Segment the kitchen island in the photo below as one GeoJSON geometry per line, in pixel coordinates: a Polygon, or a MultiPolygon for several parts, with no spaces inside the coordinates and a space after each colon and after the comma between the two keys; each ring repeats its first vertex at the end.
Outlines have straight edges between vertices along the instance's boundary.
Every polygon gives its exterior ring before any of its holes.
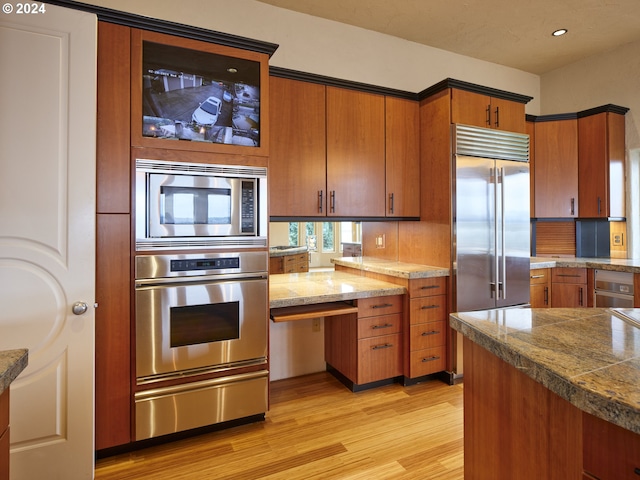
{"type": "Polygon", "coordinates": [[[614,479],[637,478],[640,467],[640,330],[606,309],[507,309],[451,313],[450,325],[464,336],[465,401],[465,478],[585,478],[614,479]]]}
{"type": "Polygon", "coordinates": [[[9,414],[10,392],[10,385],[23,370],[27,367],[28,361],[28,351],[24,349],[0,351],[0,480],[9,480],[9,448],[10,444],[9,431],[9,414]]]}

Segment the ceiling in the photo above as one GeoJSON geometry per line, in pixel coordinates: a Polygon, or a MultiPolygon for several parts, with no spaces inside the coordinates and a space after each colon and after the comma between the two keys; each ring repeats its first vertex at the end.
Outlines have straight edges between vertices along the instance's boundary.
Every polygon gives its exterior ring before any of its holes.
{"type": "Polygon", "coordinates": [[[539,75],[587,57],[640,39],[640,0],[258,0],[263,3],[375,31],[471,57],[511,67],[539,75]],[[551,32],[560,28],[568,29],[568,33],[561,37],[553,37],[551,32]]]}

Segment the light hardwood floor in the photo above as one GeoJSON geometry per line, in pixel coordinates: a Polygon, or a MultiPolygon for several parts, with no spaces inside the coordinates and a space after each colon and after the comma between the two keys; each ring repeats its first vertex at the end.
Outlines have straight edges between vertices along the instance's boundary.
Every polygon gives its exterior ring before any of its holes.
{"type": "Polygon", "coordinates": [[[463,479],[463,385],[450,386],[437,380],[407,387],[395,384],[353,394],[328,373],[323,372],[302,377],[277,381],[271,384],[271,405],[265,421],[201,435],[96,461],[95,480],[170,480],[231,479],[236,480],[273,479],[463,479]]]}

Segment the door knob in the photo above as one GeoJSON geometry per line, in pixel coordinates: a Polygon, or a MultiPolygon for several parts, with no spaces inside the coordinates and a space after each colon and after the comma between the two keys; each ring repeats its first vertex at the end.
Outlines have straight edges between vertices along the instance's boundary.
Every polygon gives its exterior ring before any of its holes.
{"type": "Polygon", "coordinates": [[[72,310],[73,314],[77,315],[81,315],[85,313],[88,309],[88,305],[84,302],[75,302],[72,307],[72,310]]]}

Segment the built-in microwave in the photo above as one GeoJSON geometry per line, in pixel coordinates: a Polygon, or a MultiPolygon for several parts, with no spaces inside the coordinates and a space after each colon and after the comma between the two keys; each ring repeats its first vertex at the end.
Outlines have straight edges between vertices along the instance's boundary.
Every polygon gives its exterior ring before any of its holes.
{"type": "Polygon", "coordinates": [[[214,247],[267,247],[267,169],[263,167],[205,164],[143,159],[136,159],[135,202],[136,250],[183,249],[214,247]]]}

